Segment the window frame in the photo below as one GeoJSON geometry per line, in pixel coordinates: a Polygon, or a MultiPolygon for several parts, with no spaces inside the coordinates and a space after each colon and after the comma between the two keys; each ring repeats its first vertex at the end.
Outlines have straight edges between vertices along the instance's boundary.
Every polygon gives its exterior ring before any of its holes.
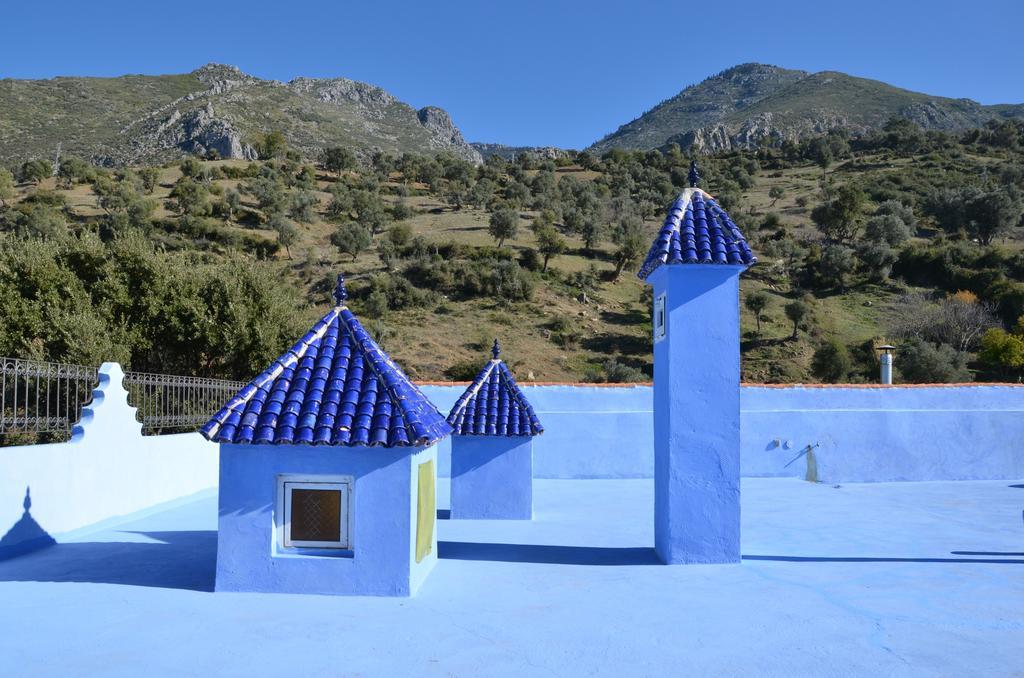
{"type": "Polygon", "coordinates": [[[353,518],[353,498],[355,481],[353,476],[329,476],[289,475],[277,476],[277,502],[280,519],[280,548],[292,551],[307,549],[353,550],[352,530],[353,518]],[[295,540],[291,538],[292,491],[296,489],[334,490],[341,491],[339,523],[341,533],[339,541],[319,541],[295,540]]]}
{"type": "Polygon", "coordinates": [[[663,292],[655,297],[653,304],[653,317],[652,321],[653,327],[653,338],[654,342],[658,342],[664,339],[667,334],[667,330],[666,293],[663,292]]]}

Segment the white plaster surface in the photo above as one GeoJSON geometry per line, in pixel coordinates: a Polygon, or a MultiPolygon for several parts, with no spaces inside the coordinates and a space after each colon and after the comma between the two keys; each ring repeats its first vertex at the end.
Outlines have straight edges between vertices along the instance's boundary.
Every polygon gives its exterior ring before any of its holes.
{"type": "Polygon", "coordinates": [[[94,391],[92,403],[83,408],[82,420],[74,427],[70,442],[0,448],[0,536],[23,515],[22,503],[27,487],[31,488],[31,514],[43,529],[59,539],[63,533],[217,486],[217,446],[208,442],[197,433],[157,436],[143,436],[133,408],[128,405],[121,367],[115,363],[105,363],[100,369],[100,383],[94,391]]]}

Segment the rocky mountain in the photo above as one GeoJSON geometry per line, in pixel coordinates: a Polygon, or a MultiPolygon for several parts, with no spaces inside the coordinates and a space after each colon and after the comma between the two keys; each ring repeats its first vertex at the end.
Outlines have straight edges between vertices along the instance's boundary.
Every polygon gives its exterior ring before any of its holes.
{"type": "Polygon", "coordinates": [[[555,147],[547,146],[543,147],[527,146],[513,146],[496,143],[470,142],[470,145],[480,153],[484,159],[493,156],[497,156],[505,160],[513,160],[520,155],[527,154],[539,160],[557,160],[568,156],[568,151],[555,147]]]}
{"type": "Polygon", "coordinates": [[[971,100],[932,96],[894,87],[884,83],[835,72],[810,73],[760,64],[744,64],[729,69],[687,88],[595,143],[588,150],[599,153],[615,148],[645,150],[677,143],[685,150],[708,152],[755,147],[766,139],[772,144],[823,133],[836,128],[845,128],[853,134],[861,134],[879,128],[892,117],[907,117],[926,129],[956,131],[979,127],[994,118],[1024,117],[1024,104],[986,106],[971,100]]]}
{"type": "Polygon", "coordinates": [[[213,149],[224,158],[255,158],[254,140],[259,134],[279,129],[292,147],[311,158],[326,146],[343,145],[365,154],[375,151],[430,153],[448,151],[475,162],[483,161],[479,153],[467,144],[447,113],[438,107],[412,108],[379,87],[342,78],[330,79],[297,78],[286,83],[252,77],[231,66],[210,64],[188,74],[156,76],[132,75],[114,78],[59,77],[47,80],[0,79],[0,162],[8,163],[35,157],[53,158],[58,149],[107,166],[171,160],[187,153],[204,153],[213,149]]]}

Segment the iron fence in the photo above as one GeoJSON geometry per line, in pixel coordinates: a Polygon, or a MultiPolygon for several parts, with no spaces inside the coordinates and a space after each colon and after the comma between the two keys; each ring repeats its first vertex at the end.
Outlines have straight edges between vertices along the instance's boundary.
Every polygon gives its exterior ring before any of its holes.
{"type": "Polygon", "coordinates": [[[125,373],[124,383],[129,395],[129,403],[137,409],[137,418],[143,425],[143,433],[150,434],[177,431],[194,430],[207,421],[224,403],[244,386],[245,382],[195,377],[135,372],[125,373]]]}
{"type": "Polygon", "coordinates": [[[41,438],[54,441],[65,439],[70,435],[71,428],[80,419],[82,406],[91,401],[93,388],[98,384],[98,369],[94,367],[0,357],[0,439],[22,438],[29,442],[41,438]]]}
{"type": "MultiPolygon", "coordinates": [[[[98,367],[0,357],[0,445],[11,445],[68,440],[73,426],[80,420],[82,407],[91,401],[93,389],[98,385],[98,367]]],[[[244,386],[244,382],[236,381],[128,371],[125,375],[123,384],[127,391],[129,404],[137,408],[136,417],[142,424],[143,433],[149,435],[194,430],[204,423],[232,396],[244,386]]]]}

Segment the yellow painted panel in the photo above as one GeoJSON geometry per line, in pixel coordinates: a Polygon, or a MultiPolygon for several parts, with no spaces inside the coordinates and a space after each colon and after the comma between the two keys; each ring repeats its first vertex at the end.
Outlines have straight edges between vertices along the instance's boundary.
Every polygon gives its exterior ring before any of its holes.
{"type": "Polygon", "coordinates": [[[420,562],[432,552],[434,528],[436,516],[435,468],[433,459],[418,465],[418,493],[417,516],[416,545],[416,563],[420,562]]]}

